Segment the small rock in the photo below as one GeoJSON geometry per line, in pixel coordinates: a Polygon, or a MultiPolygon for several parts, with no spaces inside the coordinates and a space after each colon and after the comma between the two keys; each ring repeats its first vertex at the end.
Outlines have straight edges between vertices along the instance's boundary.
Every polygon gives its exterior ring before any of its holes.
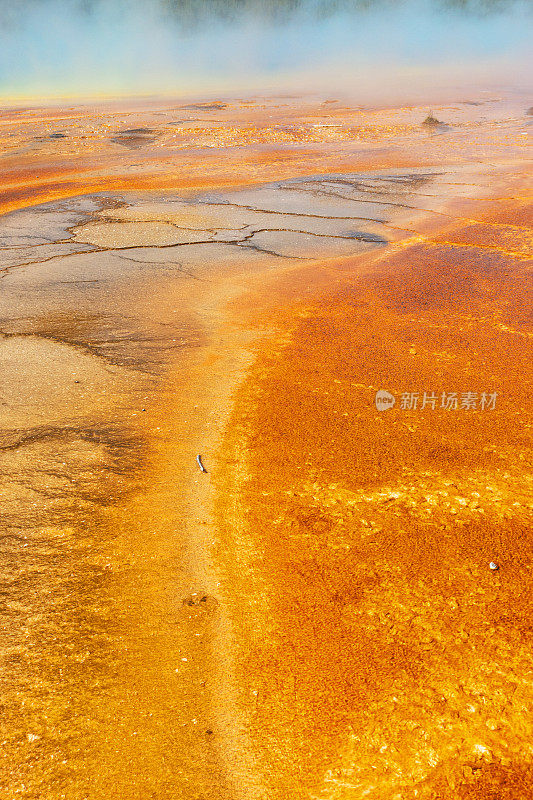
{"type": "Polygon", "coordinates": [[[492,571],[496,571],[499,570],[499,565],[496,563],[492,561],[491,561],[489,565],[489,567],[492,571]]]}
{"type": "Polygon", "coordinates": [[[433,116],[432,112],[431,114],[426,117],[422,124],[428,126],[435,126],[442,125],[443,123],[433,116]]]}
{"type": "Polygon", "coordinates": [[[218,602],[215,597],[203,592],[193,592],[182,600],[182,609],[188,616],[192,615],[196,617],[205,613],[209,614],[215,611],[218,606],[218,602]]]}
{"type": "Polygon", "coordinates": [[[200,593],[194,592],[186,598],[184,598],[183,603],[184,605],[193,606],[201,604],[199,603],[204,603],[208,601],[208,596],[200,593]]]}

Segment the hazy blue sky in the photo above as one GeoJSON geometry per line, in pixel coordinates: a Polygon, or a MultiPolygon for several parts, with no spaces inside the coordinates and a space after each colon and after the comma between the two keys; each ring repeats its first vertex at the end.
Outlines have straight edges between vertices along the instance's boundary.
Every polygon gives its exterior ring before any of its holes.
{"type": "Polygon", "coordinates": [[[531,3],[496,2],[494,11],[488,11],[485,3],[471,3],[467,10],[449,3],[429,0],[370,2],[366,9],[348,0],[332,5],[322,1],[320,13],[314,0],[295,4],[249,2],[192,0],[170,12],[161,0],[89,0],[84,3],[73,0],[0,0],[0,96],[111,93],[208,93],[245,90],[317,88],[321,90],[366,95],[412,91],[427,85],[478,86],[531,86],[532,63],[529,55],[532,30],[531,3]]]}

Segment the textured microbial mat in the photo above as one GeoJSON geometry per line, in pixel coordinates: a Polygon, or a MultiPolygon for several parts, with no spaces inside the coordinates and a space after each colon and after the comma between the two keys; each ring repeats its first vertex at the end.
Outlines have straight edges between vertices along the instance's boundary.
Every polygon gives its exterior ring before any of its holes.
{"type": "Polygon", "coordinates": [[[124,101],[66,107],[13,106],[0,111],[0,286],[1,639],[0,799],[57,800],[522,800],[533,796],[531,599],[532,501],[532,242],[527,97],[483,94],[432,109],[440,125],[425,125],[426,106],[360,108],[331,97],[124,101]],[[394,407],[378,411],[374,398],[381,389],[395,396],[394,407]]]}

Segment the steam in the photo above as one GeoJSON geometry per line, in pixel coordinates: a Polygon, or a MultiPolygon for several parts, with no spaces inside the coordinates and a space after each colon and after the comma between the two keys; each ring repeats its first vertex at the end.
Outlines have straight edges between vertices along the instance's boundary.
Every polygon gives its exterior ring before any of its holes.
{"type": "Polygon", "coordinates": [[[345,0],[173,0],[0,0],[0,97],[72,95],[172,94],[189,95],[246,90],[312,88],[340,91],[354,86],[370,92],[436,79],[459,82],[476,81],[481,85],[496,81],[522,84],[533,71],[528,63],[528,18],[527,3],[481,0],[463,2],[410,0],[404,3],[345,0]]]}

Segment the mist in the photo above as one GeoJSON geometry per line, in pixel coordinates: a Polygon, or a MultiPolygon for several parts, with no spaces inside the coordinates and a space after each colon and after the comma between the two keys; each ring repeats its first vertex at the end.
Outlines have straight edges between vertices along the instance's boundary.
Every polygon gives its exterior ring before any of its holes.
{"type": "Polygon", "coordinates": [[[143,0],[24,0],[16,3],[0,0],[0,95],[4,98],[43,98],[66,96],[174,94],[182,96],[250,91],[315,90],[357,93],[362,97],[421,91],[427,86],[441,86],[530,89],[533,70],[530,55],[531,6],[525,2],[498,0],[407,0],[403,2],[348,0],[272,0],[263,3],[256,0],[143,0]]]}

